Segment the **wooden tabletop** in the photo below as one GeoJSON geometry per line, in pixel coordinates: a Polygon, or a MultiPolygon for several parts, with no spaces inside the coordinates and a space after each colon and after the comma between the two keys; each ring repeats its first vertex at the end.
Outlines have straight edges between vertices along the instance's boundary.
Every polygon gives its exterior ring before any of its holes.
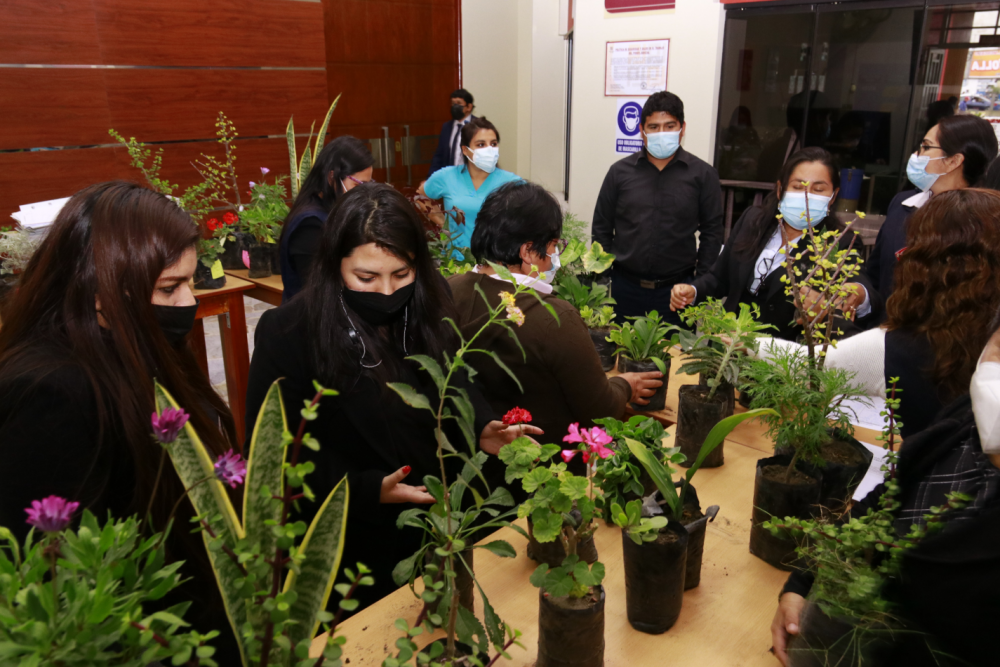
{"type": "Polygon", "coordinates": [[[280,274],[273,274],[264,278],[249,278],[249,270],[243,269],[241,270],[226,270],[226,274],[232,279],[246,281],[252,283],[252,287],[247,291],[247,296],[277,306],[281,304],[282,295],[284,291],[283,282],[280,274]]]}
{"type": "Polygon", "coordinates": [[[194,296],[201,300],[210,299],[211,297],[224,296],[228,295],[234,292],[245,291],[253,287],[253,283],[231,276],[227,276],[226,284],[222,287],[217,289],[198,290],[194,290],[194,296]]]}

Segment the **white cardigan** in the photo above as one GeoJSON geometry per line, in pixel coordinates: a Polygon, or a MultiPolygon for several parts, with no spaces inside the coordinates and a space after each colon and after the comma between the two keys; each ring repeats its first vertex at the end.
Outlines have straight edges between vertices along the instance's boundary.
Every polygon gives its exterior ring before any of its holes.
{"type": "MultiPolygon", "coordinates": [[[[831,346],[827,351],[825,363],[827,367],[844,369],[855,374],[854,381],[868,397],[884,398],[886,394],[885,373],[885,330],[881,328],[874,328],[837,342],[836,348],[831,346]]],[[[787,340],[763,337],[759,341],[758,358],[770,360],[778,349],[788,349],[793,348],[805,350],[805,346],[787,340]]]]}

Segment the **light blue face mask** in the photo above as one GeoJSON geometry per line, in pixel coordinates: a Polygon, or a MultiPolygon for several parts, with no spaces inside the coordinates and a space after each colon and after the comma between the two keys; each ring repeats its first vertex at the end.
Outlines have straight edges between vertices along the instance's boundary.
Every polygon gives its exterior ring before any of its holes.
{"type": "Polygon", "coordinates": [[[680,131],[674,132],[657,132],[649,134],[644,133],[647,143],[647,150],[654,158],[661,159],[671,158],[676,152],[680,145],[680,131]]]}
{"type": "Polygon", "coordinates": [[[819,223],[827,216],[829,208],[831,197],[809,194],[808,199],[808,211],[806,203],[806,192],[797,192],[789,191],[784,194],[779,206],[779,211],[782,215],[782,220],[795,229],[802,231],[819,223]]]}
{"type": "Polygon", "coordinates": [[[937,180],[942,174],[934,174],[926,172],[926,168],[930,161],[935,160],[946,159],[944,157],[932,158],[914,153],[909,158],[906,169],[906,173],[909,180],[919,189],[925,192],[930,189],[937,180]]]}
{"type": "Polygon", "coordinates": [[[551,269],[539,273],[538,280],[546,284],[551,284],[554,279],[559,268],[561,268],[561,261],[559,252],[547,255],[547,256],[551,258],[551,269]]]}

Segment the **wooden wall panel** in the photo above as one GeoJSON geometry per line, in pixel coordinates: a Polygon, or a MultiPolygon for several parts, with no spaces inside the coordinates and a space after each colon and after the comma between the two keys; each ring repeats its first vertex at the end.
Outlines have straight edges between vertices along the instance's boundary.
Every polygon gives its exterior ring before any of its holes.
{"type": "Polygon", "coordinates": [[[100,0],[93,0],[97,11],[97,30],[100,37],[103,62],[115,64],[170,66],[246,67],[324,67],[323,7],[320,3],[291,0],[100,0]]]}
{"type": "Polygon", "coordinates": [[[143,141],[187,140],[214,136],[216,114],[222,110],[232,120],[241,136],[283,135],[290,115],[300,119],[321,119],[328,108],[325,71],[202,70],[108,70],[106,76],[112,126],[126,136],[134,136],[143,141]]]}
{"type": "Polygon", "coordinates": [[[17,68],[0,68],[0,114],[0,150],[75,145],[101,144],[108,143],[109,114],[104,82],[105,70],[83,69],[17,68]]]}
{"type": "Polygon", "coordinates": [[[87,185],[104,181],[127,177],[128,173],[120,168],[115,155],[116,148],[0,153],[0,223],[11,222],[7,215],[18,210],[20,205],[40,201],[70,196],[87,185]]]}
{"type": "Polygon", "coordinates": [[[9,64],[96,64],[101,62],[93,4],[91,0],[2,0],[0,4],[0,63],[9,64]]]}

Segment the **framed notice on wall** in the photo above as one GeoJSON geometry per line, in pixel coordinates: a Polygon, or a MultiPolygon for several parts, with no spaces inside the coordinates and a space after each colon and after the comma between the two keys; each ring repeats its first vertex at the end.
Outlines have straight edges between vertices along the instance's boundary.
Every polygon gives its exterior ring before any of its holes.
{"type": "Polygon", "coordinates": [[[657,40],[617,42],[607,42],[605,88],[605,96],[647,96],[659,91],[666,90],[669,43],[669,39],[657,40]]]}

